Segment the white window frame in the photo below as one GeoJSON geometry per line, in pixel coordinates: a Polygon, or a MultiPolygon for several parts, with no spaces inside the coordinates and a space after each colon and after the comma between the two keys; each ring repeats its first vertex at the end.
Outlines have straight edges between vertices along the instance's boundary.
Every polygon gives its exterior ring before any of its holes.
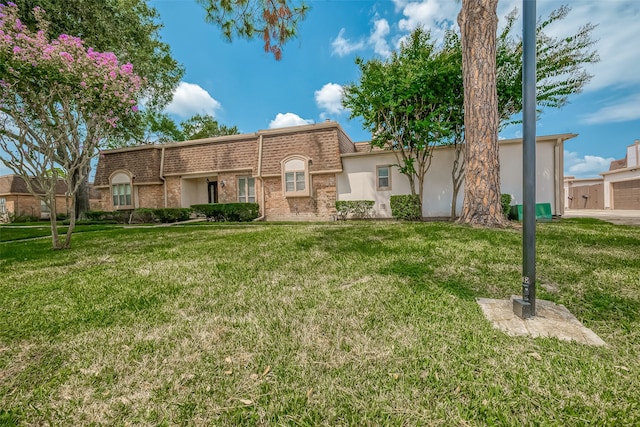
{"type": "Polygon", "coordinates": [[[4,197],[0,197],[0,214],[5,214],[6,212],[6,198],[4,197]]]}
{"type": "Polygon", "coordinates": [[[238,176],[237,178],[238,202],[243,203],[256,203],[255,178],[251,176],[238,176]]]}
{"type": "Polygon", "coordinates": [[[387,191],[392,189],[391,174],[391,170],[392,170],[390,165],[376,165],[376,189],[379,191],[387,191]],[[387,178],[387,186],[380,186],[380,178],[387,178]],[[387,176],[385,177],[380,175],[380,171],[384,169],[388,170],[387,171],[387,176]]]}
{"type": "Polygon", "coordinates": [[[281,162],[282,174],[282,190],[285,197],[309,197],[311,193],[311,182],[309,174],[309,167],[310,159],[299,155],[294,155],[286,158],[281,162]]]}

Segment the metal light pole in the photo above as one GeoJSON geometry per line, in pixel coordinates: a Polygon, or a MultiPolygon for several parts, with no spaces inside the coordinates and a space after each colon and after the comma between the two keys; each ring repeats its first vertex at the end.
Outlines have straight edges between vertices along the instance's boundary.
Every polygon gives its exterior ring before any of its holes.
{"type": "Polygon", "coordinates": [[[513,303],[513,309],[515,314],[522,318],[528,318],[536,315],[536,272],[535,267],[536,243],[536,100],[536,0],[523,0],[523,268],[522,299],[516,299],[513,303]]]}

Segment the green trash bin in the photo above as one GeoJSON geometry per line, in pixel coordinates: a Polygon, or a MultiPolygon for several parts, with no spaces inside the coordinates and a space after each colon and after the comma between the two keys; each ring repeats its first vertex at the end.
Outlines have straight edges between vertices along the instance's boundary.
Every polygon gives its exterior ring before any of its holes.
{"type": "MultiPolygon", "coordinates": [[[[535,211],[537,221],[551,221],[552,217],[551,210],[551,203],[537,203],[535,211]]],[[[511,205],[511,217],[519,221],[523,221],[523,205],[511,205]]]]}

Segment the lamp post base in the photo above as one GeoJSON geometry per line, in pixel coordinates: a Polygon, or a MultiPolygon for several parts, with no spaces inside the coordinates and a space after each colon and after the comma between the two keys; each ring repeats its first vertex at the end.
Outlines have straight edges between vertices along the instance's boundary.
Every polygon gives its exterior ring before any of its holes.
{"type": "Polygon", "coordinates": [[[513,310],[514,314],[523,319],[530,318],[534,316],[533,307],[530,302],[526,301],[522,299],[513,299],[513,310]]]}

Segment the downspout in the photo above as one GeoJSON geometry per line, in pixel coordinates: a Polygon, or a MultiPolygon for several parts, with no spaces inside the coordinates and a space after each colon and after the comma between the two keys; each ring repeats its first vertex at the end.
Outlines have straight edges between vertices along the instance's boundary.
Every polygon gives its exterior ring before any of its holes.
{"type": "Polygon", "coordinates": [[[563,147],[563,138],[558,138],[554,147],[554,193],[555,197],[554,198],[556,215],[560,216],[564,215],[564,205],[565,197],[564,193],[563,154],[562,145],[563,147]]]}
{"type": "Polygon", "coordinates": [[[264,220],[266,216],[265,209],[266,209],[265,202],[265,196],[264,181],[262,175],[262,162],[263,140],[263,135],[259,135],[259,141],[258,164],[258,172],[257,177],[260,182],[261,194],[261,199],[262,215],[253,221],[260,221],[264,220]]]}
{"type": "Polygon", "coordinates": [[[162,181],[163,181],[164,199],[164,208],[167,208],[167,200],[168,196],[167,189],[166,180],[164,176],[163,175],[164,164],[165,154],[165,146],[163,145],[161,152],[161,158],[159,176],[162,181]]]}

